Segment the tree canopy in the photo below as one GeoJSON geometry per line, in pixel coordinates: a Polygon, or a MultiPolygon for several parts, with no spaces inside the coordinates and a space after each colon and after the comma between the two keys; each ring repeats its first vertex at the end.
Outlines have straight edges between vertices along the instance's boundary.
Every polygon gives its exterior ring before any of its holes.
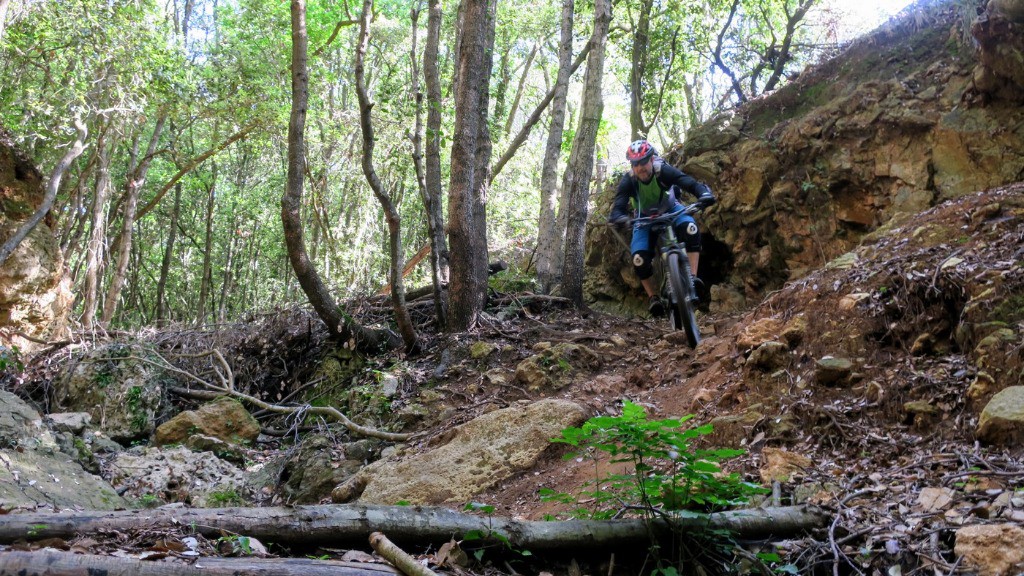
{"type": "MultiPolygon", "coordinates": [[[[0,16],[0,121],[46,174],[56,166],[77,134],[76,119],[86,127],[84,150],[61,179],[52,211],[77,297],[75,319],[84,325],[137,327],[159,321],[216,322],[302,299],[277,208],[288,181],[288,125],[292,110],[292,33],[289,6],[264,0],[212,1],[5,0],[0,16]]],[[[489,2],[494,17],[487,30],[475,30],[478,21],[461,17],[474,4],[387,0],[369,3],[364,53],[359,57],[362,3],[342,0],[308,5],[306,12],[308,94],[302,154],[304,191],[297,209],[309,260],[338,301],[392,287],[395,260],[407,261],[431,248],[445,257],[409,269],[403,287],[450,284],[456,297],[464,275],[490,258],[505,258],[525,281],[532,282],[541,216],[543,170],[565,171],[585,109],[583,84],[594,39],[594,4],[550,0],[536,4],[489,2]],[[475,64],[462,68],[475,34],[492,35],[475,64]],[[457,259],[471,237],[473,257],[447,277],[448,249],[457,259]],[[472,208],[449,213],[450,192],[463,185],[472,208]],[[460,122],[463,113],[477,114],[482,127],[470,144],[460,122]],[[562,146],[547,145],[552,113],[560,115],[556,135],[562,146]],[[552,98],[559,77],[568,78],[564,98],[552,98]],[[480,160],[486,147],[488,163],[464,174],[467,162],[480,160]],[[480,81],[476,102],[458,90],[480,81]],[[475,214],[475,227],[463,235],[466,214],[475,214]],[[363,169],[366,150],[372,149],[372,172],[363,169]]],[[[662,147],[682,142],[694,124],[782,84],[805,64],[837,47],[826,38],[816,0],[618,0],[612,6],[606,53],[600,90],[606,103],[584,163],[623,167],[620,151],[631,137],[646,136],[662,147]]],[[[548,223],[570,198],[548,191],[548,223]]],[[[542,232],[560,245],[566,227],[564,215],[542,232]]],[[[470,289],[481,298],[485,288],[478,277],[470,289]]],[[[587,203],[589,184],[574,201],[587,203]]],[[[549,190],[564,178],[545,177],[549,190]]]]}

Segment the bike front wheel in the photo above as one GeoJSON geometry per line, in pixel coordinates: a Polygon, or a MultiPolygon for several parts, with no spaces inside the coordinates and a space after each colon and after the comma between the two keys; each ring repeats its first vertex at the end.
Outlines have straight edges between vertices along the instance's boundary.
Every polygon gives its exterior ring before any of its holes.
{"type": "Polygon", "coordinates": [[[670,295],[670,320],[674,329],[685,331],[688,343],[691,348],[696,348],[701,339],[694,311],[692,293],[692,283],[689,263],[682,254],[674,252],[668,255],[668,267],[670,295]]]}

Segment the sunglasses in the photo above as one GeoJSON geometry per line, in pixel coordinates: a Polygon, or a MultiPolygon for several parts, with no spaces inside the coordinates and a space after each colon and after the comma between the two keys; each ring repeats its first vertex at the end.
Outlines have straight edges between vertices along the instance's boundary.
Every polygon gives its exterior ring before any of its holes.
{"type": "Polygon", "coordinates": [[[641,166],[646,164],[650,161],[650,157],[646,159],[637,161],[631,161],[630,163],[632,167],[636,167],[641,166]]]}

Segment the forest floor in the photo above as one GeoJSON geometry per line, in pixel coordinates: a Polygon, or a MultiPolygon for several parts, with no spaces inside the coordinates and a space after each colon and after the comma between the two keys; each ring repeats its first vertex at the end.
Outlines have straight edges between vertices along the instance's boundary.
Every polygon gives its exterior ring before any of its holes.
{"type": "MultiPolygon", "coordinates": [[[[726,469],[775,490],[769,504],[818,504],[833,516],[832,524],[795,540],[762,544],[781,558],[777,566],[798,566],[802,573],[855,574],[965,574],[952,547],[958,527],[987,521],[1024,522],[1024,449],[1019,444],[1002,447],[979,442],[975,433],[983,403],[999,388],[1020,384],[1024,358],[1019,339],[986,344],[983,326],[1003,325],[1020,335],[1024,327],[1024,184],[946,202],[901,225],[889,226],[852,253],[780,288],[750,310],[730,315],[702,313],[699,320],[706,340],[690,351],[681,332],[668,331],[667,320],[621,317],[593,311],[580,314],[558,299],[494,292],[487,312],[473,333],[431,336],[427,321],[420,325],[426,352],[417,356],[375,360],[405,365],[402,395],[413,396],[427,386],[443,395],[449,416],[424,428],[415,449],[428,449],[443,442],[451,428],[497,408],[540,397],[513,381],[494,383],[483,374],[496,368],[509,374],[543,342],[568,342],[592,347],[603,358],[599,368],[575,373],[567,386],[543,395],[574,400],[594,416],[620,413],[623,400],[633,401],[657,419],[694,414],[694,423],[716,422],[716,430],[704,443],[746,451],[726,464],[726,469]],[[829,356],[850,359],[854,370],[840,382],[824,385],[816,374],[817,361],[829,356]],[[766,470],[780,452],[796,463],[781,481],[766,470]],[[482,360],[469,357],[470,343],[488,342],[501,351],[482,360]],[[775,341],[775,356],[756,351],[775,341]],[[442,381],[435,378],[440,365],[447,371],[442,381]]],[[[566,457],[566,447],[552,447],[535,466],[491,488],[477,498],[497,515],[533,520],[566,513],[566,506],[541,500],[541,488],[573,494],[596,475],[594,461],[566,457]]],[[[276,356],[290,356],[276,366],[310,362],[318,347],[301,342],[309,326],[296,326],[294,315],[280,314],[281,333],[235,331],[235,354],[250,346],[261,362],[235,371],[255,382],[276,356]]],[[[608,574],[608,558],[539,559],[516,564],[516,573],[608,574]]],[[[89,549],[132,549],[145,539],[121,534],[121,542],[89,542],[89,549]]],[[[513,573],[508,564],[451,569],[459,573],[513,573]]],[[[185,330],[152,334],[151,340],[203,339],[185,330]]],[[[639,566],[620,566],[615,573],[635,573],[639,566]]]]}

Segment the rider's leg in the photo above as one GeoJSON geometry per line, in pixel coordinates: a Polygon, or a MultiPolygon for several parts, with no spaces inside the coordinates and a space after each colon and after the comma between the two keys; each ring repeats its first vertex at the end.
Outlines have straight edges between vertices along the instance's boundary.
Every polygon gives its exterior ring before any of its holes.
{"type": "Polygon", "coordinates": [[[640,280],[646,293],[649,298],[657,295],[657,290],[654,285],[652,277],[653,273],[652,260],[654,255],[650,248],[652,242],[656,240],[650,233],[649,229],[645,227],[634,226],[631,244],[632,261],[636,275],[640,280]]]}

